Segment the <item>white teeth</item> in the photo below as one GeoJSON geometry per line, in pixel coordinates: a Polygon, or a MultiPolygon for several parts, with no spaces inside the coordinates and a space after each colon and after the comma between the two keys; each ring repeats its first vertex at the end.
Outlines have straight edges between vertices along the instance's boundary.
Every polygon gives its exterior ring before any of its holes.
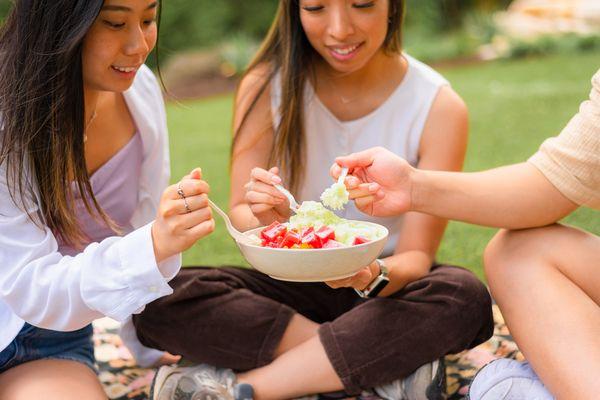
{"type": "Polygon", "coordinates": [[[333,51],[338,54],[343,55],[347,55],[351,53],[357,49],[359,45],[355,45],[351,47],[341,48],[334,48],[333,51]]]}
{"type": "Polygon", "coordinates": [[[121,72],[129,73],[130,72],[136,71],[137,68],[135,67],[121,67],[113,66],[113,68],[121,72]]]}

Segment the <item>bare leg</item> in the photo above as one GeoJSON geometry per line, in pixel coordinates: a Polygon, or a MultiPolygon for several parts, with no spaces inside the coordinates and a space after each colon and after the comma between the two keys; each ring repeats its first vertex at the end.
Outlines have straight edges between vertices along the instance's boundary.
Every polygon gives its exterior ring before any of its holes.
{"type": "Polygon", "coordinates": [[[33,399],[56,400],[77,400],[84,399],[89,400],[104,399],[108,398],[93,371],[84,365],[75,361],[57,360],[38,360],[20,365],[0,374],[0,400],[29,400],[33,399]]]}
{"type": "Polygon", "coordinates": [[[309,394],[320,393],[342,390],[343,385],[329,360],[318,336],[313,336],[275,359],[272,363],[266,366],[238,375],[238,380],[252,385],[255,391],[255,399],[262,400],[293,398],[309,394]]]}
{"type": "Polygon", "coordinates": [[[579,230],[559,225],[520,231],[502,231],[489,244],[485,254],[486,273],[492,292],[504,315],[511,333],[541,379],[558,399],[595,399],[600,391],[600,381],[598,377],[600,366],[600,238],[579,230]]]}
{"type": "Polygon", "coordinates": [[[290,321],[278,346],[275,351],[274,357],[278,357],[289,350],[317,335],[319,324],[316,323],[299,314],[295,314],[290,321]]]}
{"type": "Polygon", "coordinates": [[[319,325],[297,313],[291,320],[276,351],[276,359],[269,365],[238,375],[238,381],[252,384],[255,391],[255,398],[260,400],[288,398],[296,397],[312,393],[317,393],[341,390],[343,385],[329,361],[325,351],[317,335],[319,325]]]}

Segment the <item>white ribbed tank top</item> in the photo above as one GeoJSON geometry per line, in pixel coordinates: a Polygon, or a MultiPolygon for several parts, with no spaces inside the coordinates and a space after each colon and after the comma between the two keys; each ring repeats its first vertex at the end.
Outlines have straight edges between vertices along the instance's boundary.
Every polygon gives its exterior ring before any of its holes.
{"type": "MultiPolygon", "coordinates": [[[[405,54],[408,64],[408,69],[403,80],[387,99],[376,109],[367,115],[353,121],[340,121],[326,108],[316,95],[311,84],[307,81],[304,100],[305,112],[304,120],[305,128],[306,158],[304,180],[297,197],[297,201],[312,200],[319,201],[320,194],[333,183],[328,171],[336,157],[378,146],[384,147],[404,158],[412,165],[417,165],[421,135],[433,102],[440,88],[449,83],[441,75],[428,66],[405,54]]],[[[388,256],[393,253],[402,228],[403,216],[380,218],[368,216],[362,213],[350,201],[344,210],[336,213],[343,218],[370,221],[386,226],[391,232],[382,256],[388,256]]],[[[279,123],[279,107],[281,99],[280,74],[276,74],[271,86],[271,103],[274,127],[279,123]]]]}

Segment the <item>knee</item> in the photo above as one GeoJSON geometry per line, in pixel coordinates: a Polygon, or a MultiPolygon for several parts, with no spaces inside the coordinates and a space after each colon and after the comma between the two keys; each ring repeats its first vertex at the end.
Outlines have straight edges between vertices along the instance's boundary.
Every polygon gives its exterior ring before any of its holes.
{"type": "Polygon", "coordinates": [[[551,250],[556,237],[560,237],[567,228],[557,225],[521,230],[500,230],[489,243],[484,252],[484,269],[486,278],[495,296],[498,290],[510,286],[512,282],[524,279],[533,272],[533,267],[539,264],[541,259],[551,250]]]}
{"type": "Polygon", "coordinates": [[[445,267],[442,276],[430,285],[431,295],[439,295],[438,299],[445,303],[448,307],[445,309],[459,310],[458,313],[463,313],[466,308],[476,312],[480,311],[486,314],[491,307],[491,298],[488,290],[484,283],[473,273],[466,269],[458,267],[445,267]]]}
{"type": "Polygon", "coordinates": [[[483,258],[485,276],[488,282],[496,281],[501,273],[507,266],[507,261],[512,255],[514,251],[515,233],[514,231],[502,230],[497,233],[487,245],[484,251],[483,258]]]}
{"type": "Polygon", "coordinates": [[[537,243],[543,236],[545,228],[537,228],[539,229],[520,230],[516,231],[510,230],[502,230],[497,233],[487,245],[483,256],[485,276],[490,284],[496,281],[501,280],[518,273],[520,262],[530,257],[535,254],[535,248],[537,243]]]}
{"type": "Polygon", "coordinates": [[[485,284],[474,274],[470,271],[459,267],[446,267],[442,277],[443,282],[437,282],[438,294],[437,300],[439,316],[439,321],[446,321],[448,331],[459,343],[453,349],[457,352],[487,340],[493,333],[493,321],[491,296],[485,284]]]}

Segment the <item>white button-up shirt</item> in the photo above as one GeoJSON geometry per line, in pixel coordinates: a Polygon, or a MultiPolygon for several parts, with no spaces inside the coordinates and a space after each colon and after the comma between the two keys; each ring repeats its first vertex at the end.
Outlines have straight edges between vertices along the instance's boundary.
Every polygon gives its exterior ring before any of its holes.
{"type": "MultiPolygon", "coordinates": [[[[170,167],[165,107],[159,85],[151,70],[144,65],[138,72],[131,88],[124,93],[124,98],[141,136],[143,147],[143,160],[140,174],[138,203],[130,224],[136,229],[122,237],[115,236],[89,245],[79,254],[73,257],[60,255],[56,238],[47,226],[39,226],[32,222],[25,211],[13,201],[7,186],[6,165],[0,165],[0,351],[8,346],[26,322],[38,327],[61,331],[78,330],[96,319],[106,316],[125,322],[123,336],[128,346],[140,364],[147,365],[157,360],[163,352],[145,348],[138,342],[130,320],[131,314],[141,312],[146,304],[173,292],[167,282],[177,274],[181,265],[181,256],[177,255],[157,265],[154,254],[151,233],[151,224],[155,217],[161,194],[169,182],[170,167]]],[[[29,193],[25,206],[33,216],[39,212],[35,193],[29,193]]]]}

